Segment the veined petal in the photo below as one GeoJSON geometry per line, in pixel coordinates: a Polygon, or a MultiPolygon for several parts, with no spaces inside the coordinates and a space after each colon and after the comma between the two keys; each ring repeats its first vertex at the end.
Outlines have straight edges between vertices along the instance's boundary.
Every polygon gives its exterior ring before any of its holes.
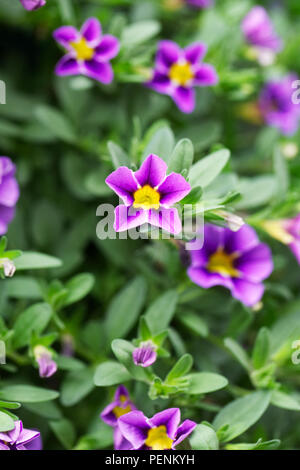
{"type": "Polygon", "coordinates": [[[154,188],[160,184],[163,180],[165,178],[167,169],[167,165],[164,160],[156,155],[150,154],[145,160],[142,164],[139,170],[135,172],[135,177],[139,183],[142,187],[147,184],[154,188]]]}
{"type": "Polygon", "coordinates": [[[148,221],[147,212],[143,210],[136,210],[131,207],[128,207],[124,205],[118,205],[115,210],[115,217],[114,228],[116,232],[120,232],[134,228],[142,225],[148,221]]]}
{"type": "Polygon", "coordinates": [[[143,446],[145,441],[147,438],[147,432],[151,427],[147,419],[144,414],[140,411],[135,411],[125,414],[119,418],[118,422],[119,428],[124,438],[132,444],[134,450],[136,450],[143,446]]]}
{"type": "Polygon", "coordinates": [[[174,440],[176,436],[177,431],[180,421],[180,412],[179,408],[170,408],[165,410],[154,415],[149,421],[153,428],[154,427],[165,426],[167,430],[167,434],[170,439],[174,440]]]}
{"type": "Polygon", "coordinates": [[[193,421],[187,419],[180,425],[177,431],[176,435],[176,439],[174,443],[173,444],[173,448],[174,448],[178,445],[190,435],[197,425],[198,424],[193,421]]]}
{"type": "Polygon", "coordinates": [[[176,235],[180,233],[182,229],[182,225],[181,221],[179,217],[178,210],[175,208],[165,208],[161,207],[159,210],[155,210],[151,209],[148,213],[148,221],[151,225],[162,228],[164,230],[174,235],[176,235]]]}
{"type": "Polygon", "coordinates": [[[107,177],[105,181],[108,186],[122,199],[125,205],[130,206],[134,203],[133,193],[138,189],[138,186],[133,173],[129,168],[123,166],[118,168],[107,177]]]}
{"type": "Polygon", "coordinates": [[[27,429],[23,429],[20,434],[18,439],[16,443],[19,445],[20,444],[24,445],[30,442],[39,437],[40,433],[37,431],[27,429]]]}
{"type": "Polygon", "coordinates": [[[175,173],[170,173],[165,179],[158,187],[158,191],[161,197],[160,199],[160,203],[165,205],[170,206],[178,202],[182,199],[190,192],[191,188],[190,184],[188,183],[182,175],[175,173]]]}

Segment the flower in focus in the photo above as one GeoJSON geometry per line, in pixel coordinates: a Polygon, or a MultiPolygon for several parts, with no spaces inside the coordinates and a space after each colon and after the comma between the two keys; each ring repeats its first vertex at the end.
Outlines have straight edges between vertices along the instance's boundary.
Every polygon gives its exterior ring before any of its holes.
{"type": "Polygon", "coordinates": [[[213,5],[213,0],[186,0],[186,3],[191,6],[195,8],[207,8],[213,5]]]}
{"type": "Polygon", "coordinates": [[[189,193],[191,188],[183,176],[173,172],[167,175],[167,165],[162,159],[152,153],[145,160],[138,171],[134,172],[126,167],[120,167],[109,175],[106,179],[106,183],[123,201],[125,205],[120,205],[116,207],[114,228],[116,232],[124,231],[147,223],[154,226],[159,227],[173,234],[180,233],[182,227],[177,208],[169,208],[181,200],[189,193]]]}
{"type": "Polygon", "coordinates": [[[102,412],[100,416],[103,421],[110,426],[114,428],[114,446],[115,450],[131,450],[131,444],[124,438],[120,432],[118,425],[118,419],[122,416],[136,409],[135,405],[130,401],[129,394],[126,388],[122,385],[117,388],[114,398],[113,402],[106,406],[102,412]]]}
{"type": "Polygon", "coordinates": [[[180,410],[177,408],[170,408],[156,414],[150,420],[140,411],[133,411],[119,418],[118,424],[121,433],[131,444],[133,450],[162,450],[175,449],[177,445],[181,443],[196,427],[196,423],[190,420],[185,420],[180,426],[180,410]]]}
{"type": "Polygon", "coordinates": [[[26,10],[31,10],[29,11],[35,10],[40,8],[46,4],[46,1],[44,0],[20,0],[21,3],[26,10]]]}
{"type": "Polygon", "coordinates": [[[120,47],[118,39],[111,35],[102,35],[101,23],[95,18],[89,18],[83,25],[79,32],[72,26],[63,26],[54,31],[53,35],[55,40],[66,49],[67,53],[58,63],[55,70],[56,74],[61,76],[82,74],[105,84],[111,83],[114,75],[112,67],[109,61],[117,55],[120,47]]]}
{"type": "Polygon", "coordinates": [[[299,126],[300,112],[300,105],[293,102],[292,97],[294,91],[293,86],[293,82],[298,78],[293,75],[289,75],[280,80],[274,80],[267,83],[261,93],[259,100],[259,107],[262,115],[266,123],[271,126],[277,128],[285,135],[294,135],[299,126]]]}
{"type": "Polygon", "coordinates": [[[157,358],[156,347],[152,341],[147,341],[145,342],[141,342],[139,346],[140,347],[135,348],[132,354],[133,354],[133,358],[134,364],[140,366],[144,367],[148,367],[152,365],[156,360],[157,358]]]}
{"type": "Polygon", "coordinates": [[[176,43],[168,40],[160,42],[156,58],[152,79],[145,84],[159,93],[168,95],[172,98],[180,110],[185,113],[191,113],[195,107],[195,86],[210,86],[215,85],[218,81],[217,73],[212,65],[202,63],[202,60],[206,53],[207,48],[204,43],[198,42],[194,43],[182,50],[176,43]]]}
{"type": "Polygon", "coordinates": [[[34,440],[40,437],[40,433],[37,431],[26,429],[23,428],[22,421],[15,421],[15,428],[12,430],[4,433],[0,432],[0,450],[28,450],[29,443],[33,443],[34,440]]]}
{"type": "Polygon", "coordinates": [[[272,220],[268,220],[261,222],[261,227],[271,236],[282,243],[288,245],[300,265],[300,214],[295,217],[290,219],[272,220]]]}
{"type": "Polygon", "coordinates": [[[264,291],[264,286],[262,281],[270,275],[273,269],[273,265],[271,253],[268,246],[260,242],[255,231],[251,227],[244,225],[239,231],[234,232],[227,228],[223,228],[210,225],[206,225],[204,229],[204,244],[202,250],[190,251],[191,259],[191,264],[188,270],[188,275],[193,282],[204,288],[208,288],[219,285],[225,287],[231,291],[232,296],[239,300],[247,306],[252,306],[258,303],[262,298],[264,291]]]}
{"type": "Polygon", "coordinates": [[[7,233],[8,225],[14,217],[15,211],[15,206],[18,200],[19,196],[19,187],[15,175],[16,167],[8,157],[1,156],[0,159],[0,235],[7,233]]]}
{"type": "Polygon", "coordinates": [[[275,32],[271,21],[266,10],[260,6],[254,6],[242,21],[242,30],[247,42],[253,46],[254,56],[256,55],[261,65],[270,65],[273,63],[275,56],[282,48],[282,41],[275,32]]]}
{"type": "Polygon", "coordinates": [[[34,348],[34,355],[37,362],[39,366],[39,373],[40,377],[44,378],[48,378],[55,374],[57,370],[57,366],[56,362],[52,359],[52,354],[50,350],[49,350],[45,347],[41,345],[39,345],[34,348]]]}

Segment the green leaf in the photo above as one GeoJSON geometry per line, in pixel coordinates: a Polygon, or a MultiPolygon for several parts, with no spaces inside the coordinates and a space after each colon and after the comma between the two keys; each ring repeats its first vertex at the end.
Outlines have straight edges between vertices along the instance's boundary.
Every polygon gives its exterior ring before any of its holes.
{"type": "Polygon", "coordinates": [[[154,334],[168,327],[175,313],[177,303],[178,299],[178,293],[174,290],[169,290],[156,299],[150,306],[145,313],[145,317],[148,325],[153,335],[154,334]]]}
{"type": "Polygon", "coordinates": [[[225,446],[226,450],[274,450],[278,448],[280,444],[280,440],[276,439],[268,441],[262,441],[262,439],[260,439],[255,443],[248,443],[228,444],[225,446]]]}
{"type": "Polygon", "coordinates": [[[222,442],[227,442],[242,434],[260,419],[260,418],[267,409],[270,402],[271,394],[266,391],[259,391],[248,394],[244,397],[236,399],[223,408],[218,414],[214,420],[213,425],[218,434],[219,438],[222,442]]]}
{"type": "Polygon", "coordinates": [[[148,143],[143,153],[142,161],[144,161],[150,154],[154,154],[158,156],[163,159],[167,164],[168,162],[173,150],[175,141],[173,133],[169,127],[165,126],[158,129],[154,134],[148,143]]]}
{"type": "Polygon", "coordinates": [[[73,143],[76,142],[77,138],[76,132],[73,127],[71,123],[65,115],[58,110],[49,106],[40,105],[35,108],[35,115],[39,121],[41,123],[54,135],[59,138],[69,143],[73,143]]]}
{"type": "Polygon", "coordinates": [[[7,401],[1,401],[0,399],[0,408],[11,409],[17,409],[21,407],[20,403],[7,401]]]}
{"type": "Polygon", "coordinates": [[[81,437],[74,450],[95,450],[109,448],[113,448],[113,429],[104,423],[100,423],[98,426],[99,428],[98,430],[90,434],[85,435],[81,437]]]}
{"type": "Polygon", "coordinates": [[[192,187],[196,186],[200,186],[204,188],[208,186],[221,172],[229,160],[230,156],[230,152],[226,149],[222,149],[207,156],[203,158],[193,165],[190,170],[189,177],[189,181],[192,187]]]}
{"type": "Polygon", "coordinates": [[[264,328],[261,328],[256,339],[253,352],[252,355],[252,359],[253,365],[255,369],[259,369],[265,365],[268,359],[269,355],[270,347],[270,343],[269,332],[267,328],[263,327],[264,328]]]}
{"type": "Polygon", "coordinates": [[[79,402],[91,392],[94,387],[93,378],[94,374],[94,370],[86,367],[86,368],[70,372],[66,377],[62,384],[60,400],[63,405],[67,407],[75,405],[79,402]]]}
{"type": "Polygon", "coordinates": [[[94,377],[94,385],[101,387],[105,387],[122,383],[127,381],[131,379],[131,376],[124,366],[116,362],[112,361],[108,361],[101,364],[97,367],[94,377]]]}
{"type": "Polygon", "coordinates": [[[180,312],[176,317],[179,321],[193,333],[198,336],[203,337],[207,337],[209,332],[208,327],[208,326],[204,320],[198,315],[192,312],[188,312],[184,311],[185,312],[180,312]]]}
{"type": "Polygon", "coordinates": [[[236,341],[231,338],[225,338],[224,340],[224,344],[226,347],[240,364],[249,372],[251,370],[250,361],[245,351],[236,341]]]}
{"type": "Polygon", "coordinates": [[[292,410],[299,411],[300,409],[300,401],[294,397],[288,394],[278,390],[274,390],[272,393],[271,400],[271,404],[272,404],[280,408],[282,408],[288,410],[292,410]]]}
{"type": "Polygon", "coordinates": [[[276,178],[272,175],[265,175],[252,178],[244,178],[240,179],[239,183],[236,189],[241,195],[241,199],[234,205],[239,209],[250,209],[261,206],[269,202],[272,198],[276,192],[276,178]]]}
{"type": "Polygon", "coordinates": [[[140,313],[145,301],[146,293],[146,283],[142,277],[137,277],[132,281],[120,292],[117,295],[112,301],[108,309],[105,325],[108,339],[111,340],[118,337],[123,337],[128,333],[135,323],[140,313]]]}
{"type": "Polygon", "coordinates": [[[188,375],[187,377],[189,380],[189,385],[186,393],[193,395],[204,394],[216,391],[225,387],[228,385],[228,380],[223,376],[215,373],[203,372],[193,373],[188,375]]]}
{"type": "Polygon", "coordinates": [[[185,354],[179,359],[168,374],[165,381],[166,383],[171,384],[179,378],[184,376],[189,372],[192,367],[193,363],[193,357],[189,354],[185,354]]]}
{"type": "Polygon", "coordinates": [[[52,314],[52,310],[49,304],[43,303],[38,303],[33,305],[26,310],[20,314],[15,323],[14,329],[14,333],[13,342],[15,348],[19,348],[28,345],[30,341],[31,337],[34,331],[37,335],[41,334],[48,324],[51,318],[52,314]]]}
{"type": "Polygon", "coordinates": [[[44,388],[37,387],[28,385],[13,385],[4,387],[0,391],[0,396],[1,398],[15,401],[19,401],[21,403],[37,403],[44,402],[56,399],[59,395],[59,393],[55,391],[44,388]]]}
{"type": "Polygon", "coordinates": [[[65,286],[68,291],[68,293],[64,301],[64,306],[72,304],[84,298],[92,289],[95,283],[95,279],[93,275],[89,273],[82,273],[77,275],[67,282],[65,286]]]}
{"type": "Polygon", "coordinates": [[[177,144],[171,155],[168,166],[168,173],[175,172],[180,173],[184,170],[189,170],[193,162],[194,156],[194,150],[192,142],[188,139],[181,139],[177,144]]]}
{"type": "Polygon", "coordinates": [[[300,316],[300,301],[289,303],[280,313],[280,317],[274,324],[270,330],[270,354],[275,361],[278,362],[285,361],[285,359],[291,357],[291,347],[293,340],[298,340],[300,333],[300,324],[299,320],[300,316]]]}
{"type": "Polygon", "coordinates": [[[125,166],[129,167],[130,165],[130,161],[128,156],[125,152],[120,146],[115,143],[111,141],[109,141],[107,145],[112,158],[113,165],[115,169],[116,169],[121,166],[125,166]]]}
{"type": "Polygon", "coordinates": [[[277,182],[276,198],[278,202],[283,201],[285,198],[289,188],[290,180],[288,166],[286,161],[281,152],[279,147],[276,147],[275,149],[273,158],[275,174],[277,182]]]}
{"type": "Polygon", "coordinates": [[[131,24],[123,29],[121,37],[121,43],[124,48],[129,48],[136,46],[145,42],[152,38],[158,34],[160,30],[160,25],[157,21],[151,20],[146,21],[142,21],[131,24]]]}
{"type": "Polygon", "coordinates": [[[53,420],[62,419],[62,414],[59,407],[57,406],[56,402],[52,401],[46,401],[48,402],[34,403],[27,403],[23,404],[24,408],[28,409],[30,412],[42,417],[48,420],[53,420]]]}
{"type": "Polygon", "coordinates": [[[6,432],[11,430],[14,429],[15,425],[14,421],[10,416],[5,413],[1,411],[0,412],[0,432],[6,432]]]}
{"type": "Polygon", "coordinates": [[[24,252],[21,256],[14,261],[15,267],[16,265],[17,270],[42,269],[55,268],[59,267],[63,264],[58,258],[44,254],[32,252],[24,252]]]}
{"type": "Polygon", "coordinates": [[[211,427],[204,424],[198,424],[194,431],[189,439],[191,446],[193,450],[219,450],[219,443],[218,438],[215,431],[211,427]]]}
{"type": "Polygon", "coordinates": [[[63,419],[54,421],[50,421],[50,426],[52,430],[65,449],[69,449],[70,450],[73,446],[75,442],[76,436],[74,427],[71,421],[67,419],[63,419]]]}
{"type": "Polygon", "coordinates": [[[6,293],[8,297],[18,299],[36,299],[34,300],[42,299],[42,293],[41,288],[39,282],[35,279],[27,276],[27,277],[19,275],[19,276],[2,282],[3,287],[5,284],[6,293]]]}

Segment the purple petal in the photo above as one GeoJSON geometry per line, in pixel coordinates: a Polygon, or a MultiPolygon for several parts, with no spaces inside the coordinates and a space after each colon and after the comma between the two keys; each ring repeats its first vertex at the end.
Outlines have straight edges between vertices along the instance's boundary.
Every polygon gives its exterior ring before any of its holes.
{"type": "Polygon", "coordinates": [[[197,42],[190,45],[184,49],[184,56],[185,58],[190,64],[195,65],[201,61],[204,57],[205,56],[207,51],[207,47],[204,43],[198,42],[197,42]]]}
{"type": "Polygon", "coordinates": [[[0,450],[7,450],[7,451],[11,449],[6,445],[0,442],[0,450]]]}
{"type": "Polygon", "coordinates": [[[127,397],[125,398],[129,399],[129,393],[127,389],[124,385],[120,385],[117,389],[114,397],[116,401],[120,400],[121,397],[127,397]]]}
{"type": "Polygon", "coordinates": [[[194,80],[194,84],[198,86],[212,86],[217,84],[218,82],[218,77],[216,71],[214,67],[208,64],[203,64],[198,67],[196,71],[194,80]]]}
{"type": "Polygon", "coordinates": [[[14,207],[17,202],[20,193],[18,184],[16,180],[13,176],[7,176],[2,179],[2,181],[0,185],[0,205],[4,205],[8,207],[14,207]]]}
{"type": "Polygon", "coordinates": [[[27,444],[40,436],[40,433],[37,431],[27,429],[23,429],[20,434],[17,441],[15,442],[19,445],[23,445],[27,444]]]}
{"type": "Polygon", "coordinates": [[[104,422],[110,426],[114,427],[118,424],[117,423],[118,420],[113,411],[116,406],[119,406],[119,401],[116,400],[105,407],[101,413],[100,416],[103,421],[104,422]]]}
{"type": "Polygon", "coordinates": [[[114,429],[114,449],[117,450],[132,450],[133,448],[131,443],[125,439],[120,430],[118,426],[114,429]]]}
{"type": "Polygon", "coordinates": [[[180,87],[176,87],[172,93],[172,97],[179,109],[183,112],[188,114],[189,113],[193,112],[193,111],[195,107],[195,92],[192,88],[180,87]]]}
{"type": "Polygon", "coordinates": [[[94,45],[94,46],[98,45],[101,39],[102,29],[101,30],[101,25],[98,19],[96,18],[90,18],[86,20],[81,29],[81,34],[86,40],[89,44],[90,46],[94,45]]]}
{"type": "Polygon", "coordinates": [[[291,243],[289,246],[292,252],[296,258],[299,264],[300,264],[300,240],[296,240],[296,241],[291,243]]]}
{"type": "Polygon", "coordinates": [[[115,57],[119,52],[120,48],[120,44],[117,38],[111,35],[106,35],[102,37],[100,44],[96,47],[95,52],[95,56],[97,60],[102,61],[107,61],[115,57]]]}
{"type": "Polygon", "coordinates": [[[271,252],[268,246],[261,243],[256,246],[250,250],[246,252],[240,257],[236,260],[235,264],[235,268],[242,273],[244,278],[252,282],[256,283],[260,282],[268,277],[272,273],[273,269],[273,264],[272,259],[271,252]]]}
{"type": "Polygon", "coordinates": [[[84,62],[84,66],[85,70],[84,73],[91,78],[92,78],[104,84],[110,84],[113,80],[114,75],[113,70],[110,64],[105,62],[100,62],[95,59],[91,59],[93,60],[86,61],[84,62]]]}
{"type": "Polygon", "coordinates": [[[182,54],[182,50],[180,48],[175,42],[167,40],[163,40],[159,44],[158,50],[156,58],[156,66],[159,72],[168,72],[171,66],[178,61],[182,54]]]}
{"type": "Polygon", "coordinates": [[[278,52],[282,47],[282,43],[281,39],[277,36],[275,32],[271,21],[266,10],[260,6],[256,6],[247,14],[242,23],[242,30],[244,34],[246,39],[250,44],[273,50],[274,52],[278,52]]]}
{"type": "Polygon", "coordinates": [[[78,41],[79,37],[79,32],[72,26],[62,26],[54,31],[53,34],[54,39],[65,48],[69,49],[69,43],[78,41]]]}
{"type": "Polygon", "coordinates": [[[241,253],[245,252],[253,248],[260,243],[256,233],[254,229],[247,225],[243,225],[240,230],[236,232],[226,229],[225,234],[225,253],[232,253],[236,252],[241,253]]]}
{"type": "Polygon", "coordinates": [[[80,65],[74,57],[68,54],[61,58],[59,62],[57,64],[55,70],[56,75],[61,76],[73,75],[77,75],[82,73],[82,69],[80,65]]]}
{"type": "Polygon", "coordinates": [[[120,167],[108,176],[105,181],[108,186],[123,200],[124,204],[128,206],[132,205],[134,200],[133,193],[138,189],[138,185],[134,177],[134,173],[128,168],[123,166],[124,167],[120,167]]]}
{"type": "Polygon", "coordinates": [[[232,279],[228,277],[223,276],[218,273],[212,273],[203,268],[193,267],[193,266],[188,269],[187,273],[191,280],[196,284],[206,289],[216,286],[222,286],[230,290],[232,289],[232,279]]]}
{"type": "Polygon", "coordinates": [[[116,232],[120,232],[132,229],[142,225],[148,221],[147,211],[141,210],[136,210],[131,207],[128,207],[124,205],[118,205],[115,210],[115,216],[114,229],[116,232]]]}
{"type": "Polygon", "coordinates": [[[144,414],[140,411],[133,411],[120,417],[118,421],[118,425],[121,432],[124,438],[132,444],[134,450],[136,450],[143,446],[145,441],[147,438],[148,431],[151,427],[149,424],[147,419],[144,414]]]}
{"type": "Polygon", "coordinates": [[[43,449],[43,445],[42,440],[40,435],[38,436],[32,440],[30,442],[26,443],[26,450],[38,451],[43,449]]]}
{"type": "Polygon", "coordinates": [[[209,256],[214,253],[220,248],[224,246],[224,235],[225,231],[222,227],[218,227],[214,225],[210,224],[205,224],[204,231],[204,245],[202,250],[204,250],[207,254],[209,256]]]}
{"type": "Polygon", "coordinates": [[[161,198],[160,199],[160,203],[165,205],[170,206],[178,202],[182,199],[190,192],[191,188],[190,184],[188,183],[182,175],[176,173],[172,173],[167,176],[165,180],[159,185],[158,190],[160,194],[161,198]]]}
{"type": "Polygon", "coordinates": [[[139,347],[134,349],[133,353],[133,360],[134,364],[140,366],[144,367],[148,367],[152,365],[156,360],[157,359],[157,355],[155,349],[150,344],[148,345],[141,346],[139,347]]]}
{"type": "Polygon", "coordinates": [[[232,294],[235,298],[239,300],[247,306],[251,307],[260,301],[263,295],[264,291],[264,285],[259,283],[252,283],[243,279],[235,278],[237,279],[233,279],[233,285],[232,294]]]}
{"type": "Polygon", "coordinates": [[[205,267],[209,261],[209,255],[205,249],[203,248],[204,249],[196,250],[198,249],[192,250],[190,252],[191,265],[196,268],[197,267],[202,268],[200,267],[205,267]]]}
{"type": "Polygon", "coordinates": [[[175,442],[174,442],[172,447],[174,448],[178,445],[189,435],[190,435],[197,425],[195,422],[188,419],[187,419],[180,425],[177,431],[176,438],[175,442]]]}
{"type": "Polygon", "coordinates": [[[14,217],[15,213],[15,208],[8,207],[1,205],[0,206],[0,235],[2,235],[6,233],[8,228],[8,224],[11,222],[14,217]]]}
{"type": "Polygon", "coordinates": [[[15,166],[9,157],[1,156],[0,159],[0,184],[4,176],[14,176],[16,171],[16,167],[15,166]]]}
{"type": "Polygon", "coordinates": [[[44,0],[20,0],[21,3],[24,8],[29,11],[32,11],[40,8],[46,4],[46,1],[44,0]]]}
{"type": "Polygon", "coordinates": [[[42,354],[37,360],[39,367],[39,373],[40,377],[44,378],[48,378],[55,374],[57,370],[57,366],[56,362],[52,360],[51,356],[48,354],[42,354]]]}
{"type": "Polygon", "coordinates": [[[154,71],[153,77],[151,81],[147,82],[146,85],[154,90],[159,93],[166,94],[170,94],[173,88],[172,85],[171,81],[167,74],[159,72],[160,71],[154,71]]]}
{"type": "Polygon", "coordinates": [[[135,172],[135,177],[138,182],[142,187],[148,184],[153,188],[157,186],[162,182],[166,175],[167,168],[167,164],[159,157],[151,153],[145,160],[138,171],[135,172]]]}
{"type": "Polygon", "coordinates": [[[177,431],[180,421],[180,412],[179,408],[170,408],[165,410],[154,415],[149,421],[153,428],[154,427],[165,426],[167,430],[167,434],[170,439],[174,440],[176,436],[177,431]]]}
{"type": "MultiPolygon", "coordinates": [[[[8,437],[7,442],[13,444],[21,441],[19,439],[20,437],[21,432],[22,434],[23,426],[22,421],[18,420],[19,421],[15,421],[15,428],[7,433],[8,437]]],[[[0,439],[2,439],[1,437],[0,435],[0,439]]]]}
{"type": "Polygon", "coordinates": [[[179,234],[182,230],[182,225],[181,221],[179,217],[178,210],[175,208],[161,208],[158,210],[150,210],[148,214],[148,221],[151,225],[162,228],[165,231],[175,235],[179,234]]]}

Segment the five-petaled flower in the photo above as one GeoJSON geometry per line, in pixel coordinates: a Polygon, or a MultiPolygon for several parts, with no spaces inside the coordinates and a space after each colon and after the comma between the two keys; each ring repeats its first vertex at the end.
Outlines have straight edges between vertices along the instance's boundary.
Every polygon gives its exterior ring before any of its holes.
{"type": "Polygon", "coordinates": [[[126,167],[120,167],[112,173],[106,179],[106,183],[123,201],[125,205],[120,205],[116,207],[114,228],[116,232],[124,231],[148,223],[151,225],[161,228],[172,234],[177,234],[181,232],[182,227],[177,208],[171,207],[182,199],[189,193],[191,188],[189,184],[182,175],[173,172],[167,175],[167,165],[162,159],[152,153],[145,160],[138,171],[134,172],[130,169],[126,167]]]}
{"type": "Polygon", "coordinates": [[[46,4],[46,1],[44,0],[20,0],[21,3],[26,10],[31,10],[29,11],[35,10],[40,8],[46,4]]]}
{"type": "Polygon", "coordinates": [[[9,158],[2,156],[0,159],[0,235],[7,233],[8,225],[14,217],[15,211],[15,206],[18,200],[19,196],[19,187],[15,175],[16,170],[15,166],[9,158]]]}
{"type": "Polygon", "coordinates": [[[71,26],[63,26],[54,31],[53,35],[56,41],[66,49],[67,53],[58,63],[55,70],[56,74],[61,76],[70,75],[85,75],[102,83],[107,84],[111,83],[114,76],[112,67],[109,61],[117,55],[120,47],[118,39],[111,35],[102,35],[101,23],[95,18],[89,18],[83,25],[80,31],[71,26]]]}
{"type": "Polygon", "coordinates": [[[294,135],[298,129],[300,117],[300,104],[294,103],[292,98],[293,92],[294,94],[293,84],[297,79],[296,75],[291,74],[282,79],[269,81],[262,90],[259,100],[259,108],[262,116],[267,124],[278,129],[285,135],[294,135]]]}
{"type": "Polygon", "coordinates": [[[146,85],[160,93],[168,95],[173,99],[181,111],[187,113],[191,113],[195,107],[195,86],[211,86],[217,84],[218,80],[217,74],[213,66],[201,62],[207,51],[205,44],[198,42],[194,43],[182,50],[175,42],[165,40],[160,42],[156,58],[155,67],[152,78],[146,85]]]}
{"type": "Polygon", "coordinates": [[[180,426],[180,410],[177,408],[170,408],[156,414],[150,419],[145,416],[141,411],[133,411],[119,418],[118,422],[119,428],[121,433],[131,445],[131,450],[165,450],[174,449],[196,428],[196,423],[187,419],[180,426]]]}
{"type": "Polygon", "coordinates": [[[253,306],[261,300],[264,292],[264,286],[262,281],[270,275],[273,269],[273,265],[271,253],[268,246],[260,242],[255,231],[246,224],[239,231],[234,232],[229,229],[215,226],[209,224],[204,227],[204,244],[202,249],[190,252],[191,260],[191,264],[188,270],[188,275],[193,282],[204,288],[208,288],[219,285],[225,287],[231,291],[232,296],[239,300],[247,306],[253,306]]]}
{"type": "Polygon", "coordinates": [[[31,430],[23,428],[22,421],[15,421],[15,428],[12,430],[4,433],[0,431],[0,450],[29,450],[30,445],[34,440],[39,438],[40,434],[38,431],[31,430]]]}

